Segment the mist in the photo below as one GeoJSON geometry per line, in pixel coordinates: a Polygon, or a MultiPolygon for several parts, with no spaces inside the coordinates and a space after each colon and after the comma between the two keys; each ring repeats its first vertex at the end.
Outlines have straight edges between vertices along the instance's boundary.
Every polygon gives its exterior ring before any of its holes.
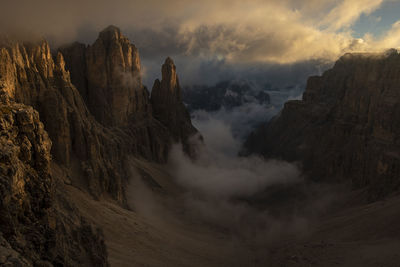
{"type": "Polygon", "coordinates": [[[194,220],[228,232],[233,238],[237,238],[241,242],[248,242],[260,249],[268,244],[277,242],[284,237],[291,236],[301,237],[308,233],[315,223],[314,219],[329,208],[337,197],[337,190],[329,186],[306,184],[300,168],[297,164],[276,160],[266,160],[257,156],[245,157],[237,157],[241,144],[240,140],[234,137],[230,125],[220,120],[209,118],[204,121],[193,121],[204,137],[205,144],[198,152],[197,160],[190,159],[183,153],[180,145],[175,145],[171,151],[166,169],[177,184],[184,189],[183,203],[186,216],[194,220]]]}

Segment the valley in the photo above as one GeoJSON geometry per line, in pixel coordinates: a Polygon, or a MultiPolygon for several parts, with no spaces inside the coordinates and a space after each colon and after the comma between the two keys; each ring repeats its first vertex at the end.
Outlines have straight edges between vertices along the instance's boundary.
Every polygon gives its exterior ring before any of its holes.
{"type": "Polygon", "coordinates": [[[248,82],[235,80],[218,83],[214,86],[181,87],[179,69],[172,58],[166,56],[150,91],[142,82],[142,68],[138,48],[114,25],[101,30],[93,44],[73,43],[54,48],[45,40],[23,41],[1,37],[0,47],[0,266],[167,266],[397,266],[400,259],[400,178],[400,125],[397,120],[400,116],[400,53],[394,49],[379,53],[349,53],[342,56],[331,68],[320,75],[310,77],[301,97],[296,95],[301,87],[286,87],[287,91],[261,89],[248,82]]]}

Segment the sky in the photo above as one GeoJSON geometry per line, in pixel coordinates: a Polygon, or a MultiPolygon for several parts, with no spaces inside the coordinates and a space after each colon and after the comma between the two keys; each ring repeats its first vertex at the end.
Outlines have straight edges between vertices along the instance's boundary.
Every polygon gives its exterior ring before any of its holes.
{"type": "Polygon", "coordinates": [[[307,62],[312,65],[312,74],[319,72],[346,52],[365,51],[379,51],[385,49],[400,46],[400,0],[254,0],[250,1],[236,0],[204,0],[200,1],[186,0],[120,0],[108,1],[102,0],[70,1],[52,0],[1,0],[0,30],[45,36],[55,46],[78,40],[82,42],[90,43],[94,41],[99,31],[111,24],[118,26],[139,48],[144,68],[144,79],[150,82],[157,73],[164,58],[168,56],[172,56],[184,75],[185,83],[211,83],[234,76],[247,76],[250,69],[268,73],[284,66],[291,77],[294,66],[303,66],[307,62]]]}
{"type": "Polygon", "coordinates": [[[354,31],[354,36],[360,38],[366,34],[369,33],[377,37],[380,37],[384,34],[391,28],[393,24],[400,19],[400,1],[386,1],[374,11],[370,14],[366,15],[364,14],[356,21],[352,27],[354,31]]]}

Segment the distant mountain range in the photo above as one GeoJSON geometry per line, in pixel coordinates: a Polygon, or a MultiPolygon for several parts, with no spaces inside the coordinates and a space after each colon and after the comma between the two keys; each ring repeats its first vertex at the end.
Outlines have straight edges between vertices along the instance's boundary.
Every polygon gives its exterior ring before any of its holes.
{"type": "Polygon", "coordinates": [[[201,85],[196,85],[188,87],[184,87],[183,92],[183,100],[189,111],[199,110],[212,111],[216,111],[222,108],[229,110],[230,109],[241,106],[247,103],[256,103],[262,105],[268,105],[271,101],[270,95],[265,91],[258,88],[245,81],[222,81],[213,86],[201,85]]]}

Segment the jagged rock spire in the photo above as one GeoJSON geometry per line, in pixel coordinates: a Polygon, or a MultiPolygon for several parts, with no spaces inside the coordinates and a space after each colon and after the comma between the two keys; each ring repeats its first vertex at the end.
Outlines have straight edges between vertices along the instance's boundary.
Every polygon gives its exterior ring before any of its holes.
{"type": "Polygon", "coordinates": [[[182,101],[181,89],[175,65],[172,59],[168,57],[163,65],[161,70],[162,74],[162,81],[155,80],[151,94],[151,100],[153,111],[153,116],[167,127],[172,134],[175,142],[181,142],[183,145],[185,150],[189,155],[194,156],[193,148],[189,143],[189,138],[198,132],[191,123],[190,115],[182,101]]]}
{"type": "Polygon", "coordinates": [[[87,47],[79,43],[75,43],[68,47],[61,48],[62,53],[64,54],[67,62],[67,66],[71,71],[72,81],[77,86],[89,108],[91,112],[99,122],[107,126],[115,126],[127,124],[130,117],[136,113],[146,113],[148,108],[148,98],[147,93],[143,87],[141,81],[139,52],[135,46],[121,32],[119,28],[111,25],[99,33],[98,37],[94,44],[87,47]]]}
{"type": "Polygon", "coordinates": [[[173,61],[170,57],[168,57],[162,67],[162,79],[163,87],[167,88],[172,92],[173,92],[178,89],[179,89],[179,85],[178,78],[176,72],[176,67],[173,61]]]}

